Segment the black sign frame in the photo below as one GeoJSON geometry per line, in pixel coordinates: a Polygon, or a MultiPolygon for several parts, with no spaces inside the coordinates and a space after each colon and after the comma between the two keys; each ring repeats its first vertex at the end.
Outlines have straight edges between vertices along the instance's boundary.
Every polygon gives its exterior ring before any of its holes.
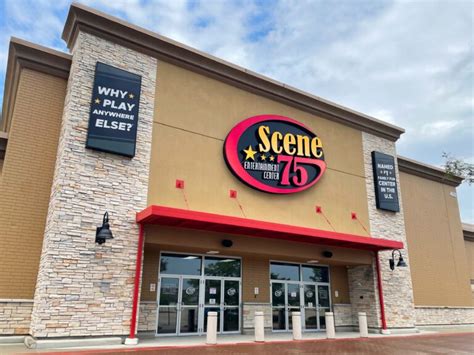
{"type": "Polygon", "coordinates": [[[139,119],[139,107],[142,76],[111,66],[101,62],[97,62],[96,64],[90,109],[86,148],[121,155],[132,158],[135,156],[136,148],[136,142],[139,119]]]}
{"type": "Polygon", "coordinates": [[[390,155],[375,151],[372,151],[372,163],[374,180],[374,184],[376,200],[376,207],[379,209],[395,212],[399,212],[400,210],[399,203],[398,188],[396,172],[395,158],[390,155]]]}

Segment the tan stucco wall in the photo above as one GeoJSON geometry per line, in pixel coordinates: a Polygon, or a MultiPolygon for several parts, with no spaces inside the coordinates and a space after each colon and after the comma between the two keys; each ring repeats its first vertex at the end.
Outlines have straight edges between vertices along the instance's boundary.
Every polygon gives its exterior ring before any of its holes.
{"type": "Polygon", "coordinates": [[[185,191],[190,209],[194,210],[243,217],[235,199],[229,199],[229,189],[237,189],[238,198],[248,218],[318,228],[327,230],[331,229],[323,217],[315,213],[315,206],[319,204],[338,232],[367,235],[357,220],[351,220],[351,212],[356,212],[364,225],[368,229],[368,213],[360,131],[307,113],[204,76],[160,61],[158,67],[148,204],[187,208],[183,195],[183,191],[175,188],[175,179],[185,180],[185,191]],[[306,191],[290,195],[273,195],[257,191],[241,183],[226,166],[223,155],[223,144],[228,133],[237,123],[251,116],[268,113],[291,117],[307,125],[322,139],[328,170],[318,183],[306,191]]]}
{"type": "Polygon", "coordinates": [[[474,241],[470,241],[466,240],[464,242],[469,271],[470,279],[474,281],[474,241]]]}
{"type": "Polygon", "coordinates": [[[32,299],[34,293],[52,181],[57,150],[57,146],[67,81],[57,77],[23,68],[20,78],[4,164],[0,182],[0,298],[32,299]]]}
{"type": "Polygon", "coordinates": [[[405,221],[413,284],[415,306],[472,306],[471,290],[469,284],[469,273],[457,200],[450,194],[455,192],[455,188],[450,186],[405,173],[400,174],[402,198],[405,215],[405,221]]]}

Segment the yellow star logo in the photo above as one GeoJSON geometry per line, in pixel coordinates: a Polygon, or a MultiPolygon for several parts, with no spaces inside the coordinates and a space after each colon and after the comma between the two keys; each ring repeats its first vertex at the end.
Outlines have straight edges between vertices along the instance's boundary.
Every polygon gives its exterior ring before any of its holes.
{"type": "Polygon", "coordinates": [[[272,155],[268,158],[271,159],[269,160],[273,162],[275,159],[276,158],[272,155]]]}
{"type": "Polygon", "coordinates": [[[264,160],[265,162],[266,158],[265,154],[261,154],[260,157],[263,162],[264,160]]]}
{"type": "Polygon", "coordinates": [[[130,100],[131,99],[135,98],[134,97],[134,96],[131,92],[129,95],[130,100]]]}
{"type": "Polygon", "coordinates": [[[100,104],[101,100],[100,102],[100,99],[96,98],[95,101],[96,104],[100,104]]]}
{"type": "Polygon", "coordinates": [[[246,154],[245,160],[251,159],[255,161],[255,155],[257,152],[256,150],[255,152],[250,144],[249,147],[247,149],[243,150],[246,154]]]}

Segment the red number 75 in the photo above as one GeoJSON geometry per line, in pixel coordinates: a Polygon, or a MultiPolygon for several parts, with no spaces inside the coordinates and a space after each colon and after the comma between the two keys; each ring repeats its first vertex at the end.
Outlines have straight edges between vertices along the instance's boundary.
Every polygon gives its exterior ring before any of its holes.
{"type": "Polygon", "coordinates": [[[285,186],[290,184],[290,171],[296,174],[291,177],[291,181],[294,185],[299,186],[305,185],[308,181],[308,175],[307,171],[303,166],[297,164],[302,164],[315,165],[319,166],[317,159],[304,158],[300,157],[295,157],[283,155],[279,155],[277,161],[279,163],[284,162],[286,163],[283,169],[280,183],[285,186]]]}

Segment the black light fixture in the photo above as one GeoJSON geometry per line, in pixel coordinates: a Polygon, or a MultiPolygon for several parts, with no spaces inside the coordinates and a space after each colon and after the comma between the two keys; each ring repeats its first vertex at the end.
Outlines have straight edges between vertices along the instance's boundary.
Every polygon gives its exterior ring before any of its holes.
{"type": "Polygon", "coordinates": [[[229,240],[225,239],[221,241],[222,246],[228,248],[232,247],[233,245],[233,244],[232,240],[229,240]]]}
{"type": "Polygon", "coordinates": [[[323,251],[322,254],[323,257],[328,258],[332,258],[333,254],[331,251],[323,251]]]}
{"type": "Polygon", "coordinates": [[[107,239],[108,240],[113,239],[113,236],[111,231],[110,228],[108,216],[108,212],[105,212],[103,218],[103,222],[102,226],[96,228],[96,237],[95,242],[99,244],[105,243],[107,239]]]}
{"type": "Polygon", "coordinates": [[[398,252],[399,256],[399,258],[398,262],[396,266],[399,267],[407,267],[407,265],[403,258],[401,251],[397,249],[396,249],[392,251],[392,258],[390,259],[389,260],[390,269],[393,271],[395,267],[395,252],[398,252]]]}

